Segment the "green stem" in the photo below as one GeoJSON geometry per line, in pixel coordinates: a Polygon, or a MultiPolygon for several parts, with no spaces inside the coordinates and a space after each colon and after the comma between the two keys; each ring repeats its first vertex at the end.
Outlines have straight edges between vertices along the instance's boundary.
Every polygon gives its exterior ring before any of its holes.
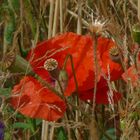
{"type": "Polygon", "coordinates": [[[39,140],[39,136],[38,133],[36,133],[37,130],[36,119],[31,119],[31,121],[33,128],[33,136],[34,140],[39,140]]]}
{"type": "Polygon", "coordinates": [[[97,56],[96,51],[97,53],[97,39],[98,39],[96,34],[92,34],[92,36],[94,41],[93,52],[94,56],[93,60],[94,58],[95,72],[94,71],[95,76],[94,89],[93,102],[93,112],[92,113],[94,117],[95,108],[96,104],[96,93],[97,89],[98,75],[98,70],[97,72],[98,68],[97,56]]]}
{"type": "Polygon", "coordinates": [[[26,74],[30,73],[34,73],[32,71],[32,69],[28,61],[25,60],[25,59],[18,55],[16,55],[15,61],[13,65],[9,68],[11,72],[25,72],[26,74]]]}
{"type": "Polygon", "coordinates": [[[76,91],[78,92],[78,83],[76,78],[76,74],[75,73],[73,60],[71,55],[69,53],[66,57],[65,62],[64,60],[63,68],[61,69],[66,69],[66,65],[69,58],[71,62],[71,65],[73,74],[76,87],[76,91]]]}

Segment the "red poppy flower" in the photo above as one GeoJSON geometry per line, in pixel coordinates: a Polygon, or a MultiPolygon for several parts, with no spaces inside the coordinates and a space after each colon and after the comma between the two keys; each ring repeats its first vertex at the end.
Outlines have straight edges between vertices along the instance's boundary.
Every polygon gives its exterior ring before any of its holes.
{"type": "Polygon", "coordinates": [[[59,97],[46,88],[41,85],[36,79],[30,76],[25,76],[20,82],[20,83],[13,88],[12,93],[11,103],[14,108],[18,111],[24,115],[34,118],[40,118],[49,121],[55,121],[59,119],[60,118],[62,118],[66,109],[66,105],[64,101],[59,97]]]}
{"type": "MultiPolygon", "coordinates": [[[[78,35],[74,33],[67,33],[62,35],[57,36],[51,39],[38,44],[36,47],[31,50],[28,56],[28,59],[35,73],[45,80],[50,81],[51,78],[48,72],[44,67],[45,60],[52,58],[58,61],[59,69],[62,69],[66,57],[69,53],[72,56],[74,68],[78,85],[79,93],[79,97],[84,100],[90,99],[91,101],[93,98],[93,94],[95,75],[94,77],[95,71],[93,46],[94,42],[90,36],[86,35],[87,36],[78,35]]],[[[12,93],[13,95],[11,102],[15,109],[16,109],[23,114],[35,118],[39,118],[44,119],[50,121],[54,121],[62,117],[66,109],[66,105],[64,101],[59,97],[46,88],[41,85],[37,80],[32,77],[27,76],[22,79],[19,84],[15,86],[12,93]]],[[[121,66],[117,63],[113,62],[110,58],[109,53],[110,49],[115,46],[115,43],[110,39],[99,37],[97,41],[97,50],[96,55],[97,53],[98,66],[97,64],[98,70],[97,82],[96,104],[106,104],[110,103],[108,99],[109,92],[108,86],[105,80],[103,80],[102,74],[108,76],[108,66],[109,68],[110,76],[110,80],[116,80],[121,77],[122,71],[121,66]]],[[[68,84],[65,91],[65,95],[68,96],[72,94],[75,90],[76,85],[75,83],[70,60],[67,60],[66,70],[68,74],[68,84]]],[[[122,97],[119,93],[113,91],[112,99],[116,102],[122,97]]]]}
{"type": "MultiPolygon", "coordinates": [[[[94,42],[91,36],[85,35],[78,35],[74,33],[65,33],[67,34],[60,35],[55,37],[51,39],[38,44],[36,48],[32,49],[28,56],[28,60],[30,60],[30,63],[34,71],[45,80],[48,80],[49,75],[47,71],[44,68],[44,62],[49,58],[53,58],[57,60],[59,64],[59,68],[61,69],[63,65],[64,61],[64,60],[68,54],[71,54],[73,59],[76,76],[78,82],[78,86],[80,90],[88,90],[93,88],[94,86],[94,78],[95,80],[94,72],[95,68],[94,64],[93,47],[94,42]]],[[[111,80],[116,80],[121,77],[122,72],[122,68],[119,64],[112,61],[109,56],[109,50],[116,45],[115,44],[111,39],[100,37],[99,36],[97,43],[97,48],[98,70],[99,72],[98,79],[99,82],[101,76],[102,75],[100,71],[108,76],[108,71],[107,66],[110,70],[111,80]]],[[[69,78],[68,84],[65,93],[65,95],[71,95],[75,90],[75,84],[71,66],[70,61],[68,61],[66,68],[69,78]]]]}
{"type": "MultiPolygon", "coordinates": [[[[94,78],[95,80],[94,71],[95,67],[93,57],[94,59],[93,52],[93,43],[94,43],[91,37],[87,35],[87,36],[78,35],[74,33],[67,33],[62,35],[56,36],[56,37],[38,44],[36,48],[31,51],[28,56],[28,58],[34,71],[45,80],[48,80],[49,75],[47,71],[44,68],[44,62],[49,58],[53,58],[57,60],[59,64],[59,68],[61,69],[63,65],[64,61],[64,60],[68,54],[71,54],[73,59],[76,76],[78,82],[78,86],[81,91],[90,90],[94,88],[94,78]]],[[[115,46],[115,43],[110,39],[99,37],[97,43],[97,56],[99,69],[98,82],[100,79],[101,75],[102,75],[100,71],[108,76],[108,69],[109,67],[110,76],[111,80],[116,80],[120,77],[122,73],[122,69],[120,65],[119,64],[114,62],[110,59],[109,52],[110,49],[115,46]]],[[[75,86],[74,79],[70,62],[69,60],[66,68],[69,78],[68,84],[65,93],[65,95],[71,95],[75,90],[75,86]]]]}
{"type": "Polygon", "coordinates": [[[128,82],[132,82],[130,83],[135,87],[139,85],[139,77],[138,72],[135,67],[134,65],[130,67],[129,66],[128,70],[125,71],[122,75],[122,77],[124,80],[125,81],[128,83],[128,82]]]}
{"type": "MultiPolygon", "coordinates": [[[[28,60],[30,57],[30,62],[32,67],[35,72],[45,80],[48,80],[49,75],[47,71],[44,69],[44,62],[49,58],[53,58],[57,60],[59,64],[59,68],[61,69],[63,65],[65,59],[68,54],[71,54],[73,58],[75,71],[77,80],[79,86],[82,86],[84,81],[86,81],[89,77],[89,73],[91,74],[90,77],[90,81],[92,81],[85,86],[88,87],[93,87],[94,78],[93,67],[93,49],[92,45],[93,45],[91,38],[88,36],[82,36],[72,33],[66,33],[66,34],[58,36],[49,40],[43,42],[37,45],[37,47],[31,51],[28,57],[28,60]]],[[[75,89],[75,84],[73,76],[73,74],[70,61],[68,61],[67,65],[66,70],[69,76],[68,86],[67,87],[66,92],[67,90],[66,95],[71,95],[71,94],[75,89]]]]}

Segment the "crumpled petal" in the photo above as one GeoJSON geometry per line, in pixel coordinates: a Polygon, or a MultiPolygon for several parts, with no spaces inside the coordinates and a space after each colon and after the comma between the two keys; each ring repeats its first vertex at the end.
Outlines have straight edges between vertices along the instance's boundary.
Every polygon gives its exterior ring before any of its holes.
{"type": "Polygon", "coordinates": [[[24,115],[34,118],[38,118],[43,119],[49,121],[55,121],[59,119],[60,118],[62,118],[66,109],[66,105],[64,101],[59,97],[46,88],[45,88],[34,78],[30,76],[27,76],[23,78],[18,85],[14,86],[13,90],[12,91],[11,105],[21,113],[24,115]]]}

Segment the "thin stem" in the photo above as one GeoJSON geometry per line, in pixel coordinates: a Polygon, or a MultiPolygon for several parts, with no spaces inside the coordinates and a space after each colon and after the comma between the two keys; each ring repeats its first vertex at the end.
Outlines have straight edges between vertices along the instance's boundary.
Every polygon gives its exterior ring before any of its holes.
{"type": "MultiPolygon", "coordinates": [[[[63,96],[63,100],[67,103],[67,101],[64,95],[64,91],[60,81],[61,80],[57,79],[56,80],[59,86],[60,90],[60,92],[59,90],[58,88],[57,90],[58,86],[56,86],[56,90],[59,91],[62,96],[63,96]]],[[[67,124],[66,122],[66,127],[68,134],[68,140],[72,138],[71,137],[70,129],[67,124]]],[[[65,114],[64,117],[66,121],[67,123],[68,121],[68,116],[67,115],[69,114],[65,114]]],[[[69,110],[68,107],[67,110],[69,110]]],[[[50,140],[51,140],[51,139],[50,138],[50,140]]]]}
{"type": "Polygon", "coordinates": [[[59,94],[63,95],[61,96],[63,100],[64,99],[66,101],[64,94],[63,88],[59,79],[57,80],[56,80],[59,86],[60,90],[60,91],[57,90],[59,89],[55,89],[59,92],[61,92],[59,94]]]}
{"type": "Polygon", "coordinates": [[[61,69],[66,69],[66,65],[69,58],[70,59],[71,65],[72,70],[73,74],[76,87],[76,91],[78,91],[78,83],[76,78],[76,74],[75,73],[73,60],[71,55],[69,53],[66,57],[65,62],[64,60],[63,68],[61,69]]]}
{"type": "MultiPolygon", "coordinates": [[[[71,65],[72,70],[73,74],[76,87],[76,93],[78,93],[78,83],[76,77],[75,70],[74,69],[74,65],[72,57],[73,56],[69,54],[68,56],[67,54],[65,61],[64,62],[63,69],[67,68],[66,67],[66,66],[68,59],[70,59],[71,65]]],[[[75,121],[78,122],[79,118],[78,120],[79,112],[77,109],[75,112],[75,121]]],[[[78,94],[76,94],[76,100],[75,98],[76,102],[75,106],[79,106],[78,94]]],[[[76,131],[77,138],[78,140],[80,136],[77,128],[76,131]]]]}
{"type": "Polygon", "coordinates": [[[94,52],[94,56],[93,60],[94,58],[95,72],[94,71],[95,76],[94,89],[93,102],[93,113],[92,111],[94,117],[95,108],[96,104],[95,100],[96,102],[96,93],[97,89],[98,75],[98,67],[97,56],[96,51],[97,53],[97,37],[94,33],[92,36],[93,36],[94,41],[93,52],[94,50],[93,54],[94,52]]]}

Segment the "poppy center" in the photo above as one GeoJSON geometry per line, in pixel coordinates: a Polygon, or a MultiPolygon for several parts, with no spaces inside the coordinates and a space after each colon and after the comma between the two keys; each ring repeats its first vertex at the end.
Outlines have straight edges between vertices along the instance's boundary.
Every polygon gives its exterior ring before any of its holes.
{"type": "Polygon", "coordinates": [[[110,55],[114,56],[118,56],[119,55],[119,51],[117,47],[115,46],[116,47],[112,47],[109,51],[110,55]]]}
{"type": "Polygon", "coordinates": [[[50,58],[51,59],[47,59],[44,64],[44,68],[48,71],[52,71],[56,69],[57,69],[58,65],[58,63],[56,59],[50,58]]]}

